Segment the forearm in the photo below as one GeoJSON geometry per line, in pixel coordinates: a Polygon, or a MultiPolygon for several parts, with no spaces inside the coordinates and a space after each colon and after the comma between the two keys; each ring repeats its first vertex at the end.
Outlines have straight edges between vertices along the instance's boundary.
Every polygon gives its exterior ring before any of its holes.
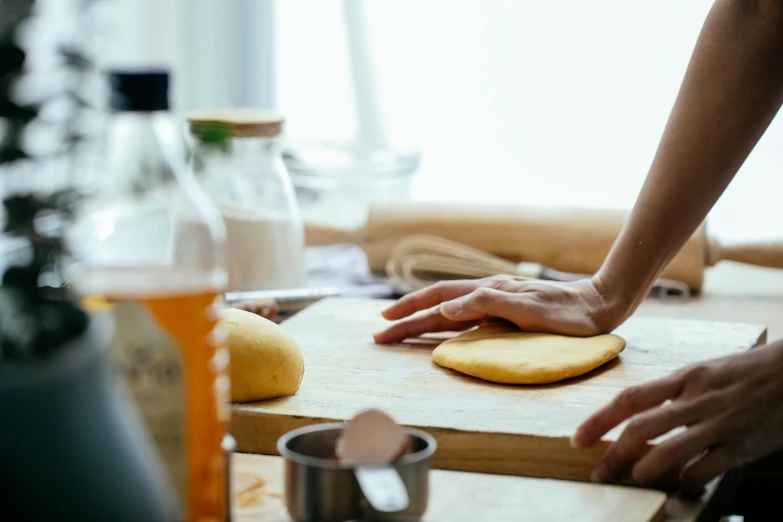
{"type": "Polygon", "coordinates": [[[618,323],[630,315],[647,293],[656,278],[686,242],[722,193],[763,133],[783,102],[783,13],[777,1],[717,0],[706,20],[647,178],[630,218],[596,277],[614,306],[619,310],[618,323]]]}

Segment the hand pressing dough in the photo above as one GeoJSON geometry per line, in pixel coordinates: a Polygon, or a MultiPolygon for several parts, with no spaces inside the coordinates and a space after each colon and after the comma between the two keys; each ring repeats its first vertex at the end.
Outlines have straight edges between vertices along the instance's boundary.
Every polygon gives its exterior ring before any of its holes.
{"type": "Polygon", "coordinates": [[[466,332],[439,345],[433,352],[433,359],[438,365],[489,381],[507,384],[542,384],[554,382],[584,374],[615,358],[625,347],[625,340],[612,334],[583,338],[543,333],[522,332],[512,326],[490,325],[466,332]]]}
{"type": "Polygon", "coordinates": [[[227,345],[230,357],[231,401],[242,402],[261,400],[292,395],[298,391],[304,374],[304,361],[300,350],[293,338],[277,324],[253,313],[237,309],[226,309],[220,311],[221,318],[228,328],[228,336],[227,345]]]}

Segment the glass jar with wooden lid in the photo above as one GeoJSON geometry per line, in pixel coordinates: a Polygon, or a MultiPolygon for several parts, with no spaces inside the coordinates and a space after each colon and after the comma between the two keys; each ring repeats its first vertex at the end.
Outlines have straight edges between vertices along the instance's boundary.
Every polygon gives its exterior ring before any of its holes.
{"type": "Polygon", "coordinates": [[[281,156],[280,142],[284,120],[279,114],[263,109],[242,108],[195,111],[188,116],[191,131],[196,141],[196,168],[199,180],[222,213],[227,229],[228,290],[233,291],[245,291],[296,288],[305,286],[304,248],[304,235],[302,222],[291,182],[281,156]]]}

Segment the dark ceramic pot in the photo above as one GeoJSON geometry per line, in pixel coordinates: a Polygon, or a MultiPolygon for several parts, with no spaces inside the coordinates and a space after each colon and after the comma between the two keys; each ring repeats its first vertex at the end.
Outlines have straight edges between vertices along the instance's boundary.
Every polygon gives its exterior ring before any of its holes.
{"type": "Polygon", "coordinates": [[[22,363],[0,361],[0,520],[27,521],[52,521],[172,522],[178,518],[170,488],[152,445],[130,400],[112,375],[109,350],[111,335],[108,317],[94,317],[88,330],[81,338],[42,360],[22,363]]]}

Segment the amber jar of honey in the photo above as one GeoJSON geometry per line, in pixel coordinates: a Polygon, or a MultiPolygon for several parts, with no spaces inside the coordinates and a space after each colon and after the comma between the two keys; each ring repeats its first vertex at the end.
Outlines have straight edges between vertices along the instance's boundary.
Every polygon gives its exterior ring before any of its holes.
{"type": "Polygon", "coordinates": [[[227,517],[226,458],[222,445],[230,410],[229,403],[228,355],[216,311],[217,298],[227,282],[222,257],[225,232],[220,215],[194,180],[187,158],[182,124],[168,112],[168,74],[164,71],[134,71],[112,73],[114,112],[106,134],[105,170],[73,231],[72,242],[81,261],[71,277],[75,287],[91,302],[112,308],[115,322],[114,346],[119,380],[130,392],[164,463],[181,508],[178,519],[196,522],[223,521],[227,517]]]}

